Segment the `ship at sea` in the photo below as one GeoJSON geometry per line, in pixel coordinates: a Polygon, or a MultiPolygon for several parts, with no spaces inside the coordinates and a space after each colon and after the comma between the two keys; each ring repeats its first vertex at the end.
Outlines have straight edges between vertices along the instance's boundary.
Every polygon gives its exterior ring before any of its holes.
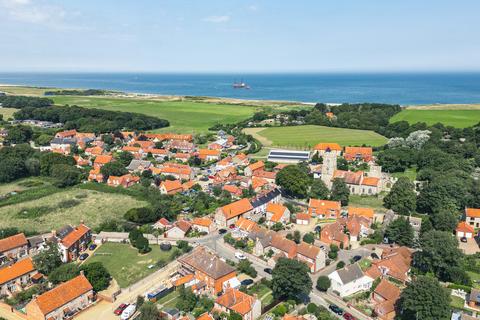
{"type": "Polygon", "coordinates": [[[236,89],[250,89],[250,86],[247,84],[242,80],[243,81],[238,82],[234,82],[233,84],[233,88],[236,89]]]}

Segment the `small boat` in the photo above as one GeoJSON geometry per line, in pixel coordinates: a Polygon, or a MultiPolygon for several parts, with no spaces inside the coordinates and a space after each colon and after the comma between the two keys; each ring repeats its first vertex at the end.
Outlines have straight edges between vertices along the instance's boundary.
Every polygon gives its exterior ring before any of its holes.
{"type": "Polygon", "coordinates": [[[250,86],[245,83],[244,81],[239,81],[241,82],[234,82],[233,84],[233,88],[236,89],[250,89],[250,86]]]}

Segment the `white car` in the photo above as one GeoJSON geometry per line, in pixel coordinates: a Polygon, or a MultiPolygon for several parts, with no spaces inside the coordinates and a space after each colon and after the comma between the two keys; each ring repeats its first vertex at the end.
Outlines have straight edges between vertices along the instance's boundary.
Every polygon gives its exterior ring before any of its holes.
{"type": "Polygon", "coordinates": [[[235,258],[237,258],[239,260],[245,260],[246,258],[246,257],[243,253],[239,252],[235,252],[235,258]]]}
{"type": "Polygon", "coordinates": [[[120,317],[121,320],[127,320],[132,317],[136,310],[136,305],[134,304],[130,305],[122,312],[122,313],[120,317]]]}

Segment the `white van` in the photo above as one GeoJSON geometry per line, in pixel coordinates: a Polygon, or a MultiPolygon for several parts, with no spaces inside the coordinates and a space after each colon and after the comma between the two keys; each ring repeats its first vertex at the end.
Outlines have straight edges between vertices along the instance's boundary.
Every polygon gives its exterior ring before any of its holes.
{"type": "Polygon", "coordinates": [[[135,304],[131,304],[123,311],[120,317],[121,320],[126,320],[130,318],[134,314],[136,310],[136,306],[135,304]]]}

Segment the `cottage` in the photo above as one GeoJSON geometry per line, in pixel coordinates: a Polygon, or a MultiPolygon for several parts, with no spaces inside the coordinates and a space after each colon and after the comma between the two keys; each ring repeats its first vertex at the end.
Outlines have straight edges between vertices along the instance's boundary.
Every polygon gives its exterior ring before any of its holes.
{"type": "Polygon", "coordinates": [[[350,241],[354,242],[355,241],[360,241],[360,239],[367,236],[371,231],[370,227],[371,223],[371,220],[365,217],[356,215],[352,215],[347,218],[341,218],[337,221],[348,230],[350,235],[350,241]]]}
{"type": "Polygon", "coordinates": [[[249,295],[236,289],[231,288],[226,290],[224,294],[219,297],[215,301],[215,308],[223,312],[228,313],[231,311],[235,312],[241,315],[243,320],[255,320],[261,316],[261,304],[260,300],[255,297],[249,295]]]}
{"type": "Polygon", "coordinates": [[[349,242],[349,237],[344,232],[344,228],[339,222],[335,222],[326,226],[322,228],[320,236],[320,240],[324,243],[329,245],[333,244],[341,248],[348,248],[349,242]]]}
{"type": "Polygon", "coordinates": [[[383,320],[393,320],[396,314],[395,311],[395,305],[400,296],[400,289],[389,281],[382,279],[372,294],[372,302],[376,304],[374,309],[374,313],[378,316],[377,317],[383,320]]]}
{"type": "Polygon", "coordinates": [[[88,181],[92,182],[93,181],[100,183],[101,183],[104,181],[104,177],[99,167],[98,167],[91,169],[89,172],[88,181]]]}
{"type": "Polygon", "coordinates": [[[20,259],[28,255],[28,242],[24,234],[20,233],[0,240],[0,265],[8,260],[16,259],[20,259]]]}
{"type": "Polygon", "coordinates": [[[185,274],[193,274],[196,280],[205,284],[207,291],[215,295],[223,290],[223,283],[235,277],[236,277],[236,269],[220,259],[215,255],[207,251],[205,247],[199,246],[186,256],[178,257],[178,261],[181,265],[180,273],[185,274]]]}
{"type": "Polygon", "coordinates": [[[164,180],[166,181],[162,181],[159,187],[161,193],[171,195],[183,191],[183,189],[181,181],[177,180],[164,180]]]}
{"type": "Polygon", "coordinates": [[[372,261],[372,265],[367,271],[368,274],[377,276],[389,277],[393,278],[400,282],[404,283],[410,280],[409,274],[412,257],[412,252],[406,247],[397,247],[395,248],[388,248],[383,251],[381,259],[375,260],[372,261]]]}
{"type": "Polygon", "coordinates": [[[77,135],[77,131],[74,129],[70,130],[69,130],[56,133],[55,138],[61,138],[59,139],[69,138],[73,138],[77,135]]]}
{"type": "Polygon", "coordinates": [[[186,234],[189,232],[192,227],[191,223],[187,221],[183,220],[179,220],[173,224],[172,228],[168,229],[164,234],[164,237],[173,238],[185,238],[186,234]]]}
{"type": "Polygon", "coordinates": [[[462,221],[458,223],[458,224],[455,231],[456,233],[457,238],[462,239],[462,238],[471,239],[474,237],[475,232],[474,228],[463,221],[462,221]]]}
{"type": "Polygon", "coordinates": [[[110,155],[100,155],[96,157],[94,161],[94,168],[100,168],[106,164],[112,161],[113,159],[114,158],[110,155]]]}
{"type": "Polygon", "coordinates": [[[221,155],[221,151],[219,150],[201,149],[200,148],[198,152],[198,156],[201,160],[208,161],[215,161],[220,160],[221,155]]]}
{"type": "Polygon", "coordinates": [[[127,188],[137,183],[139,183],[140,179],[140,177],[134,176],[130,174],[125,174],[127,175],[119,176],[109,176],[107,183],[108,186],[116,187],[121,186],[125,188],[127,188]]]}
{"type": "Polygon", "coordinates": [[[236,155],[232,158],[232,162],[237,166],[243,166],[248,165],[248,157],[243,153],[241,153],[236,155]]]}
{"type": "Polygon", "coordinates": [[[244,171],[245,176],[252,176],[255,171],[258,170],[263,170],[265,167],[265,165],[263,161],[260,161],[256,162],[247,166],[244,171]]]}
{"type": "Polygon", "coordinates": [[[74,314],[87,307],[92,303],[95,297],[92,286],[84,275],[80,273],[80,275],[66,282],[59,285],[53,289],[44,293],[33,299],[26,305],[26,312],[28,319],[35,320],[59,320],[67,318],[71,318],[74,314]]]}
{"type": "Polygon", "coordinates": [[[32,259],[28,257],[24,259],[5,267],[0,269],[0,295],[4,295],[9,296],[23,290],[27,286],[30,284],[33,276],[38,273],[35,268],[33,264],[32,259]]]}
{"type": "Polygon", "coordinates": [[[85,224],[81,224],[76,227],[67,226],[62,228],[58,232],[54,232],[54,236],[59,240],[58,245],[61,256],[63,262],[66,263],[70,262],[78,258],[82,251],[86,250],[88,245],[92,239],[92,234],[91,229],[84,225],[85,224]]]}
{"type": "Polygon", "coordinates": [[[371,208],[351,207],[349,207],[348,210],[348,216],[355,216],[353,215],[364,217],[372,221],[374,220],[374,210],[371,208]]]}
{"type": "Polygon", "coordinates": [[[328,277],[331,281],[331,289],[336,292],[342,297],[350,296],[357,293],[361,291],[365,291],[370,289],[373,283],[374,279],[364,274],[359,265],[356,263],[335,271],[328,275],[328,277]]]}
{"type": "Polygon", "coordinates": [[[187,165],[167,162],[168,163],[163,163],[161,167],[159,168],[151,168],[151,170],[153,174],[171,176],[179,180],[191,180],[194,178],[194,174],[192,169],[191,167],[187,165]]]}
{"type": "Polygon", "coordinates": [[[278,254],[277,258],[280,257],[286,257],[291,259],[295,258],[295,257],[297,253],[297,247],[295,242],[284,237],[278,234],[276,234],[272,237],[270,246],[273,251],[277,256],[278,254]]]}
{"type": "Polygon", "coordinates": [[[167,219],[162,217],[162,218],[159,219],[153,226],[154,229],[159,229],[166,230],[172,227],[172,225],[167,219]]]}
{"type": "Polygon", "coordinates": [[[319,155],[323,157],[326,153],[332,153],[337,157],[341,156],[342,148],[339,144],[335,143],[318,143],[314,148],[314,152],[318,153],[319,155]]]}
{"type": "Polygon", "coordinates": [[[253,207],[252,212],[252,219],[257,221],[265,214],[266,208],[269,203],[278,203],[281,199],[281,193],[279,189],[275,188],[276,189],[267,190],[260,193],[256,196],[250,200],[252,207],[253,207]]]}
{"type": "Polygon", "coordinates": [[[306,243],[302,241],[301,243],[297,245],[297,254],[296,259],[302,262],[306,263],[309,268],[310,272],[314,273],[325,267],[326,263],[326,256],[325,252],[320,249],[319,247],[306,243]]]}
{"type": "Polygon", "coordinates": [[[311,216],[315,216],[321,219],[336,219],[340,216],[341,204],[339,201],[334,201],[314,199],[312,198],[309,202],[308,212],[311,216]]]}
{"type": "Polygon", "coordinates": [[[212,220],[208,218],[204,217],[200,218],[194,218],[192,222],[192,228],[199,232],[205,233],[207,234],[211,233],[214,229],[214,224],[212,220]]]}
{"type": "Polygon", "coordinates": [[[286,224],[289,223],[290,219],[290,212],[288,208],[280,204],[274,203],[268,203],[266,207],[266,217],[265,215],[267,225],[272,225],[276,223],[286,224]]]}
{"type": "Polygon", "coordinates": [[[465,209],[466,221],[467,223],[475,228],[479,228],[480,226],[480,209],[474,208],[467,208],[465,209]]]}
{"type": "Polygon", "coordinates": [[[296,224],[303,225],[308,225],[310,222],[310,215],[307,213],[297,213],[296,216],[296,224]]]}
{"type": "Polygon", "coordinates": [[[127,167],[126,169],[131,172],[142,172],[151,168],[152,164],[150,161],[143,160],[139,160],[133,159],[127,167]]]}
{"type": "Polygon", "coordinates": [[[349,161],[360,161],[369,162],[373,160],[373,149],[370,147],[345,147],[345,151],[343,155],[346,160],[349,161]]]}
{"type": "Polygon", "coordinates": [[[220,227],[226,227],[230,225],[235,223],[239,218],[244,217],[249,217],[253,209],[253,207],[249,200],[244,198],[244,199],[239,200],[224,206],[217,209],[215,215],[215,223],[220,227]]]}

